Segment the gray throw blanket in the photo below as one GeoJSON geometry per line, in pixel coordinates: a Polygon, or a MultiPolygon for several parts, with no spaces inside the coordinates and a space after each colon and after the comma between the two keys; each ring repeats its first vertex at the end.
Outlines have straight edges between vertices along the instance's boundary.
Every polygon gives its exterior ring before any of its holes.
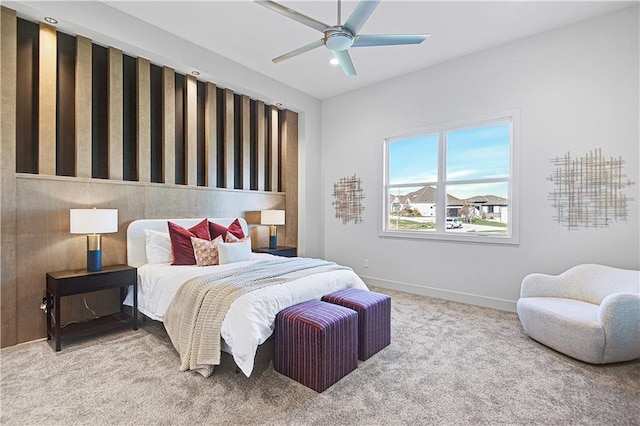
{"type": "Polygon", "coordinates": [[[219,365],[221,353],[221,339],[220,335],[222,323],[230,306],[237,298],[246,293],[267,286],[281,284],[314,274],[343,269],[351,269],[325,260],[302,258],[277,258],[279,259],[261,261],[242,269],[209,274],[191,279],[180,287],[168,308],[163,318],[164,325],[173,344],[181,358],[180,371],[194,370],[207,377],[212,374],[214,365],[219,365]]]}

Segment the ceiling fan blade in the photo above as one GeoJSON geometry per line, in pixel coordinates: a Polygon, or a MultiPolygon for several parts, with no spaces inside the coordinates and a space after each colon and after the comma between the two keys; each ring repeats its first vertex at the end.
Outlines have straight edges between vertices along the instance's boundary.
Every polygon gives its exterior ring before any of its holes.
{"type": "Polygon", "coordinates": [[[371,16],[380,3],[380,0],[362,0],[356,7],[344,25],[355,35],[359,34],[358,33],[371,16]]]}
{"type": "Polygon", "coordinates": [[[384,35],[358,35],[352,46],[353,47],[381,46],[392,45],[403,45],[420,44],[428,37],[424,35],[397,35],[388,34],[384,35]]]}
{"type": "Polygon", "coordinates": [[[299,48],[284,54],[272,59],[272,63],[278,63],[296,56],[314,49],[318,47],[323,46],[323,40],[319,39],[299,48]]]}
{"type": "Polygon", "coordinates": [[[294,10],[269,0],[256,0],[256,4],[257,3],[267,8],[283,15],[298,22],[322,32],[331,27],[330,25],[324,23],[300,13],[294,10]]]}
{"type": "Polygon", "coordinates": [[[333,55],[338,61],[340,66],[345,74],[349,76],[353,76],[356,75],[356,71],[354,67],[353,63],[347,50],[343,50],[341,51],[332,51],[333,55]]]}

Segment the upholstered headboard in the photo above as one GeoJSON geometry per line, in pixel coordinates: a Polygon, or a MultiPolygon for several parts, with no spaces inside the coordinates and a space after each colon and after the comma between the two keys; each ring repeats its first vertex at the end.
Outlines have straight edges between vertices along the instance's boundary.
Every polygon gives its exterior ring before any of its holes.
{"type": "MultiPolygon", "coordinates": [[[[161,232],[168,232],[167,222],[170,221],[186,228],[192,227],[204,219],[202,218],[194,219],[147,219],[137,220],[130,223],[127,229],[127,263],[131,266],[138,267],[147,263],[146,252],[146,238],[145,229],[155,230],[161,232]]],[[[210,218],[209,221],[217,223],[224,226],[228,226],[237,218],[210,218]]],[[[242,218],[238,218],[240,222],[245,235],[248,235],[248,226],[246,221],[242,218]]]]}

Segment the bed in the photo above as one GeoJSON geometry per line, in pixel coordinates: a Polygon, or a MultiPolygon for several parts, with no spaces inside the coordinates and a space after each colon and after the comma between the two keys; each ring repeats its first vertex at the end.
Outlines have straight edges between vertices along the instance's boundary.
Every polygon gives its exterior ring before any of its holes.
{"type": "MultiPolygon", "coordinates": [[[[342,289],[351,288],[368,289],[363,281],[349,268],[337,266],[333,268],[326,268],[317,273],[262,287],[260,285],[236,298],[228,307],[219,330],[219,339],[214,332],[210,340],[220,341],[222,351],[231,354],[238,368],[248,377],[252,372],[257,348],[269,338],[273,332],[276,314],[284,308],[313,299],[320,299],[323,295],[342,289]]],[[[188,229],[204,219],[160,219],[138,220],[131,223],[127,230],[127,260],[129,265],[138,268],[138,310],[149,318],[163,322],[168,330],[168,319],[175,315],[175,301],[189,284],[206,278],[246,273],[257,268],[282,268],[290,266],[284,262],[328,262],[319,260],[296,258],[283,258],[261,253],[250,253],[250,259],[216,266],[174,265],[167,263],[157,263],[157,256],[150,253],[151,261],[147,259],[147,230],[157,236],[167,232],[168,221],[188,229]]],[[[239,218],[209,218],[208,220],[226,227],[238,220],[245,235],[249,235],[246,220],[239,218]]],[[[206,376],[212,373],[215,362],[193,368],[183,368],[185,363],[182,358],[181,370],[192,369],[206,376]]],[[[174,345],[183,359],[183,350],[170,334],[174,345]]],[[[131,289],[124,304],[132,305],[131,289]]],[[[188,308],[179,314],[187,316],[194,314],[188,308]]],[[[158,248],[154,245],[149,250],[158,248]]]]}

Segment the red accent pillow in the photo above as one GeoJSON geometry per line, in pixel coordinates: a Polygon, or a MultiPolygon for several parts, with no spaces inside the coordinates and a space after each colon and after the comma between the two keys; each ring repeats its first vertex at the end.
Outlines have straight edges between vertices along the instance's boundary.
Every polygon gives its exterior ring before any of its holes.
{"type": "Polygon", "coordinates": [[[223,236],[222,237],[225,241],[227,232],[229,232],[236,237],[240,239],[245,237],[240,221],[236,218],[229,226],[228,228],[219,224],[213,222],[209,222],[209,231],[211,235],[211,239],[214,239],[219,236],[223,236]]]}
{"type": "Polygon", "coordinates": [[[211,239],[207,219],[203,219],[201,222],[188,229],[174,223],[168,221],[168,227],[171,244],[173,259],[172,265],[195,265],[196,263],[193,246],[191,241],[191,237],[209,240],[211,239]]]}

